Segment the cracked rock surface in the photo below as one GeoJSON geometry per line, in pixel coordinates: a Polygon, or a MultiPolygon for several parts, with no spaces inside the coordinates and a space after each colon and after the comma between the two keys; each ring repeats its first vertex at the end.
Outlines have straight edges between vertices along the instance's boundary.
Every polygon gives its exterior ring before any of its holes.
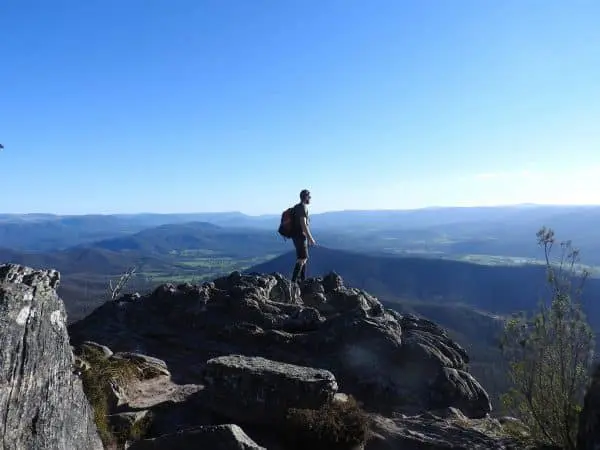
{"type": "Polygon", "coordinates": [[[66,314],[64,305],[56,293],[60,280],[59,272],[51,270],[37,270],[13,264],[0,265],[0,448],[7,450],[18,449],[55,449],[59,450],[86,449],[94,450],[103,448],[94,423],[91,409],[83,391],[81,381],[73,372],[73,358],[66,326],[66,314]]]}

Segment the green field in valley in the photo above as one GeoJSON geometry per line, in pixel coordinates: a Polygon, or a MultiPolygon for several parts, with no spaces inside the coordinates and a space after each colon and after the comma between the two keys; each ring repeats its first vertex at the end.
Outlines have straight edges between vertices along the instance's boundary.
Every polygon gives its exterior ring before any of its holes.
{"type": "Polygon", "coordinates": [[[242,271],[278,256],[277,254],[268,254],[251,258],[237,258],[229,256],[220,256],[204,250],[188,250],[181,252],[171,252],[170,255],[172,261],[169,269],[154,269],[150,267],[143,267],[138,273],[137,277],[153,284],[170,282],[171,283],[179,283],[188,282],[195,283],[207,281],[232,272],[238,270],[242,271]]]}

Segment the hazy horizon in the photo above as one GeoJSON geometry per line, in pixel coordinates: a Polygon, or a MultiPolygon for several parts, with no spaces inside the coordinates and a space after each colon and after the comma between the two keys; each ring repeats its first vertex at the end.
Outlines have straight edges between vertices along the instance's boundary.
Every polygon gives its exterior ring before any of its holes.
{"type": "MultiPolygon", "coordinates": [[[[554,208],[591,208],[600,207],[600,203],[596,204],[556,204],[550,203],[546,204],[536,203],[516,203],[514,204],[486,205],[474,205],[470,206],[452,205],[446,205],[442,206],[438,205],[426,206],[415,208],[376,208],[316,210],[309,205],[309,210],[311,214],[318,214],[348,212],[376,212],[381,211],[392,212],[396,211],[413,212],[426,210],[439,209],[502,208],[545,207],[554,208]]],[[[60,213],[44,211],[34,212],[8,212],[0,211],[0,215],[31,216],[37,215],[44,216],[44,215],[61,217],[72,216],[113,216],[142,215],[146,214],[153,215],[183,215],[206,214],[242,214],[246,216],[253,217],[279,216],[283,211],[275,211],[258,214],[254,214],[236,210],[211,210],[204,211],[200,210],[159,212],[151,211],[127,212],[128,211],[111,212],[94,212],[68,213],[60,213]]]]}
{"type": "Polygon", "coordinates": [[[0,16],[4,36],[0,79],[0,187],[11,194],[0,197],[0,212],[55,210],[58,214],[194,211],[242,211],[249,215],[276,214],[297,200],[301,188],[313,191],[312,213],[352,209],[410,209],[430,207],[521,204],[525,203],[600,204],[600,51],[599,2],[540,2],[509,0],[494,3],[465,0],[460,2],[321,0],[299,2],[193,1],[148,4],[144,0],[65,2],[6,3],[0,16]]]}

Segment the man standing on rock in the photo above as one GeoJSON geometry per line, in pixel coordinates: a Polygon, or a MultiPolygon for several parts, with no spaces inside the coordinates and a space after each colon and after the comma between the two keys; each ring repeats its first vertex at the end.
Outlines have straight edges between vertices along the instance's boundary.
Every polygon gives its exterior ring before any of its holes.
{"type": "Polygon", "coordinates": [[[294,206],[294,217],[296,233],[293,238],[297,258],[292,277],[292,282],[296,282],[297,280],[304,281],[306,277],[306,265],[308,258],[308,245],[314,246],[316,243],[309,229],[308,208],[307,206],[310,202],[311,196],[309,190],[305,189],[300,192],[300,202],[294,206]]]}

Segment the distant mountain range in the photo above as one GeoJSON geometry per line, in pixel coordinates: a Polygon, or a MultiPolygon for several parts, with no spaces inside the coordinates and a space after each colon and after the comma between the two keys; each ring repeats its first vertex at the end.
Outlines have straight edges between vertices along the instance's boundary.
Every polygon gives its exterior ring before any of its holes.
{"type": "MultiPolygon", "coordinates": [[[[328,247],[362,252],[444,257],[465,260],[480,259],[509,258],[537,258],[540,254],[535,242],[535,232],[542,226],[551,226],[563,239],[573,239],[577,247],[582,248],[584,263],[600,266],[600,206],[549,206],[521,205],[519,206],[458,208],[431,208],[401,211],[339,211],[311,215],[311,225],[319,242],[328,247]]],[[[18,215],[0,215],[0,247],[16,250],[41,252],[63,250],[75,246],[96,246],[98,241],[127,237],[145,230],[194,222],[204,222],[230,229],[265,231],[259,242],[268,242],[270,235],[276,242],[279,214],[251,216],[236,212],[225,213],[104,215],[60,216],[44,214],[18,215]]],[[[123,241],[116,240],[111,245],[119,246],[123,241]]],[[[153,246],[147,241],[153,237],[147,235],[145,245],[153,246]]],[[[248,242],[252,241],[254,235],[248,235],[248,242]]]]}
{"type": "Polygon", "coordinates": [[[194,222],[208,222],[215,225],[241,227],[255,225],[255,221],[251,217],[238,213],[200,213],[196,214],[144,214],[122,215],[96,215],[64,216],[45,214],[18,215],[8,214],[0,214],[0,247],[26,251],[41,251],[60,250],[77,245],[90,244],[96,241],[130,235],[150,228],[194,222]]]}
{"type": "Polygon", "coordinates": [[[227,228],[206,222],[188,222],[177,224],[170,224],[146,229],[131,235],[102,240],[88,244],[83,244],[78,247],[88,247],[118,252],[131,251],[146,255],[173,255],[188,250],[203,250],[208,254],[216,256],[246,257],[276,252],[284,252],[287,248],[281,238],[273,231],[258,229],[235,227],[237,228],[227,228]]]}

